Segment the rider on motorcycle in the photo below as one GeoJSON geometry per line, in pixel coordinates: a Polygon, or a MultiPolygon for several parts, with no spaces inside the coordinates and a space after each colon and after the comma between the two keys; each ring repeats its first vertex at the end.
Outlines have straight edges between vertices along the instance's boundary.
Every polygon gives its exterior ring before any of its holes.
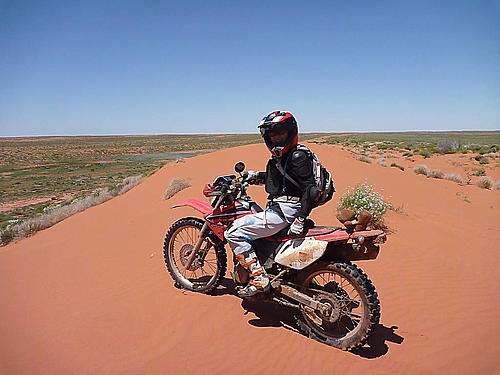
{"type": "Polygon", "coordinates": [[[267,207],[263,212],[247,215],[235,220],[232,225],[225,233],[225,237],[239,262],[250,274],[250,281],[246,286],[238,290],[238,294],[242,297],[249,297],[270,289],[270,280],[265,270],[260,263],[252,246],[252,241],[273,235],[290,225],[289,234],[294,235],[299,235],[303,233],[305,220],[314,206],[319,194],[313,173],[312,159],[303,149],[297,149],[298,141],[298,128],[296,120],[291,113],[282,111],[274,111],[262,119],[259,125],[260,132],[272,156],[267,164],[265,172],[247,171],[247,181],[254,184],[265,184],[265,191],[269,193],[267,207]],[[280,171],[283,171],[301,186],[300,188],[293,183],[280,171]]]}

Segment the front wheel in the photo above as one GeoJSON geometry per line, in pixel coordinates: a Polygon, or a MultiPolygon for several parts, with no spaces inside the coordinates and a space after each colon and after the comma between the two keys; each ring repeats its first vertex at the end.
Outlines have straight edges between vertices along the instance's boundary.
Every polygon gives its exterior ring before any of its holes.
{"type": "Polygon", "coordinates": [[[164,242],[164,258],[167,269],[177,285],[182,288],[203,293],[207,293],[217,288],[224,278],[227,267],[227,256],[223,245],[217,241],[212,240],[210,234],[206,235],[198,252],[191,265],[187,267],[187,262],[198,239],[205,222],[199,218],[189,217],[178,220],[172,224],[167,233],[164,242]]]}
{"type": "Polygon", "coordinates": [[[343,350],[351,350],[361,346],[365,343],[375,326],[379,323],[380,315],[380,303],[374,286],[362,270],[352,264],[340,263],[318,263],[301,271],[298,276],[296,282],[302,287],[302,291],[328,307],[326,310],[319,311],[303,305],[300,306],[301,318],[298,325],[311,337],[319,341],[343,350]]]}

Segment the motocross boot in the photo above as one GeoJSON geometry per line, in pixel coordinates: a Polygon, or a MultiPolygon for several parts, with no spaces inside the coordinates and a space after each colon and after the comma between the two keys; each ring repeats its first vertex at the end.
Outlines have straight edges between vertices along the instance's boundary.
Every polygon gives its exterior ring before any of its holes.
{"type": "Polygon", "coordinates": [[[268,291],[270,288],[270,280],[265,270],[260,263],[258,259],[254,250],[250,250],[241,254],[237,254],[236,257],[242,267],[246,269],[249,273],[250,280],[247,286],[241,287],[237,290],[238,295],[243,298],[250,297],[260,293],[268,291]]]}

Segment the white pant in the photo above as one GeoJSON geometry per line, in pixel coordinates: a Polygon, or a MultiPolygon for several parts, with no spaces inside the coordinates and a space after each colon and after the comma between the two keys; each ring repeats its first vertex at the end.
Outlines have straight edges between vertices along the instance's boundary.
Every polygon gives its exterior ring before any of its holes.
{"type": "Polygon", "coordinates": [[[283,215],[272,209],[267,209],[259,213],[247,215],[234,221],[232,226],[225,233],[225,237],[234,253],[239,254],[252,250],[251,242],[257,239],[271,236],[277,233],[289,225],[294,219],[296,213],[300,205],[297,203],[279,203],[283,215]]]}

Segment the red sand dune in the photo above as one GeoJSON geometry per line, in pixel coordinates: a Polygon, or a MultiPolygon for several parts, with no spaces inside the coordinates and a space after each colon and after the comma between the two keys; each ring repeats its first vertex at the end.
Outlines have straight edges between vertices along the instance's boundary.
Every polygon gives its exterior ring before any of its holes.
{"type": "MultiPolygon", "coordinates": [[[[175,289],[163,263],[161,246],[167,227],[178,217],[197,214],[188,208],[170,209],[171,204],[188,197],[201,197],[202,186],[219,174],[231,172],[235,161],[244,160],[249,169],[263,170],[268,154],[263,145],[249,145],[198,156],[179,164],[170,164],[127,193],[72,217],[19,243],[0,249],[0,374],[201,374],[244,373],[261,374],[491,374],[500,372],[500,361],[497,348],[500,333],[498,309],[500,305],[498,273],[499,213],[499,192],[418,176],[412,172],[362,163],[336,146],[310,145],[334,174],[338,193],[334,201],[316,210],[312,216],[318,223],[334,224],[334,209],[340,195],[348,187],[364,181],[373,185],[396,206],[403,206],[406,215],[389,211],[388,220],[395,233],[390,235],[377,260],[358,263],[368,274],[378,289],[382,306],[381,324],[367,348],[356,354],[340,351],[309,339],[279,325],[280,308],[267,305],[250,306],[247,314],[239,299],[232,295],[207,296],[175,289]],[[175,177],[190,178],[193,186],[166,202],[161,198],[169,181],[175,177]],[[463,193],[470,197],[471,203],[462,200],[463,193]]],[[[266,198],[262,187],[252,187],[250,193],[262,204],[266,198]]]]}

